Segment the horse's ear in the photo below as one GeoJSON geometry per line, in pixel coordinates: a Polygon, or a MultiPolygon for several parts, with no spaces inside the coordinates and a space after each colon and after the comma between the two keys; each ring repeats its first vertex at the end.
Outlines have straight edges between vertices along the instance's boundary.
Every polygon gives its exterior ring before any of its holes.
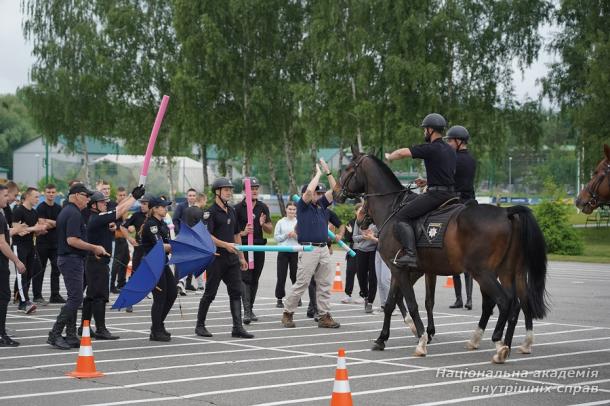
{"type": "Polygon", "coordinates": [[[610,161],[610,146],[608,144],[604,144],[604,151],[606,159],[610,161]]]}
{"type": "Polygon", "coordinates": [[[353,159],[358,157],[360,154],[360,152],[357,145],[353,145],[352,143],[351,148],[351,150],[353,159]]]}

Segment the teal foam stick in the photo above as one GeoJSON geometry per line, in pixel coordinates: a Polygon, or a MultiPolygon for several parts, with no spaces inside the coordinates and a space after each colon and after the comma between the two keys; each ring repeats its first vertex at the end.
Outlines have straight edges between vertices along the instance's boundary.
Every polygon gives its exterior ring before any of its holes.
{"type": "MultiPolygon", "coordinates": [[[[341,240],[336,240],[336,235],[329,229],[328,231],[327,229],[328,236],[332,241],[337,241],[340,247],[344,249],[348,254],[349,256],[354,257],[356,256],[356,252],[351,249],[346,243],[341,240]]],[[[292,196],[292,200],[296,203],[300,200],[299,196],[295,194],[295,195],[292,196]]]]}
{"type": "Polygon", "coordinates": [[[282,246],[276,246],[254,245],[235,245],[235,248],[240,251],[257,252],[309,252],[313,251],[313,246],[309,245],[282,246]]]}

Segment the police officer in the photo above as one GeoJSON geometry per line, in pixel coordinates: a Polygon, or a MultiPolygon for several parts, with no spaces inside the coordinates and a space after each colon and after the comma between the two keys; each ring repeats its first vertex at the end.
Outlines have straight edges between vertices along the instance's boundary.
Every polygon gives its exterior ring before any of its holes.
{"type": "MultiPolygon", "coordinates": [[[[454,178],[455,182],[456,193],[462,203],[467,204],[471,202],[475,202],[474,182],[476,170],[476,161],[468,151],[468,144],[470,137],[468,130],[465,127],[457,125],[450,128],[447,133],[447,142],[456,152],[456,169],[454,178]]],[[[466,297],[467,297],[465,306],[468,310],[472,310],[472,299],[473,279],[469,272],[464,273],[466,297]]],[[[453,275],[454,287],[456,298],[456,302],[449,308],[462,308],[463,305],[461,293],[461,280],[460,275],[453,275]]]]}
{"type": "Polygon", "coordinates": [[[215,297],[221,280],[226,284],[229,296],[231,313],[233,321],[232,337],[251,338],[255,337],[243,328],[241,310],[241,295],[242,291],[241,278],[241,271],[247,270],[248,265],[242,252],[235,250],[235,244],[241,244],[240,232],[237,221],[235,211],[228,203],[232,196],[234,186],[229,179],[220,177],[215,180],[212,187],[215,198],[214,204],[210,207],[207,227],[217,248],[218,255],[208,268],[205,292],[200,301],[195,332],[198,336],[209,337],[213,335],[205,328],[205,321],[209,308],[215,297]]]}
{"type": "MultiPolygon", "coordinates": [[[[151,308],[151,317],[152,321],[151,332],[149,337],[151,341],[161,341],[166,342],[171,340],[171,334],[165,329],[164,322],[175,301],[177,294],[176,281],[173,273],[167,264],[167,257],[162,275],[152,292],[153,296],[153,304],[151,308]]],[[[148,203],[149,209],[147,219],[144,224],[141,231],[141,244],[145,255],[150,252],[159,240],[163,241],[164,249],[166,253],[171,252],[170,239],[170,231],[164,220],[167,214],[167,208],[172,202],[167,200],[162,197],[152,197],[148,203]]]]}
{"type": "MultiPolygon", "coordinates": [[[[86,259],[85,272],[88,283],[86,296],[84,300],[81,320],[91,320],[92,314],[95,319],[96,331],[91,335],[98,339],[113,340],[118,339],[118,336],[114,336],[106,329],[105,320],[106,303],[109,299],[110,258],[97,256],[89,253],[86,259]]],[[[124,198],[112,211],[107,208],[109,198],[100,192],[94,192],[90,199],[88,206],[90,210],[90,214],[87,226],[87,242],[103,246],[106,251],[110,252],[115,235],[116,227],[116,221],[121,218],[134,203],[136,199],[142,197],[144,193],[144,186],[139,186],[133,189],[130,197],[124,198]]]]}
{"type": "Polygon", "coordinates": [[[419,195],[404,206],[396,215],[398,220],[395,224],[394,229],[395,236],[404,248],[404,255],[398,257],[400,250],[396,255],[394,263],[402,266],[417,267],[417,262],[415,242],[415,236],[411,222],[415,219],[438,207],[448,200],[454,197],[454,176],[456,164],[456,153],[448,144],[443,141],[442,137],[447,124],[443,116],[436,113],[430,113],[424,119],[421,125],[423,129],[426,143],[407,148],[399,149],[385,155],[388,161],[411,157],[415,159],[423,159],[426,170],[428,186],[427,192],[419,195]]]}
{"type": "MultiPolygon", "coordinates": [[[[251,182],[253,213],[253,224],[248,226],[247,215],[247,204],[245,199],[235,206],[237,221],[239,226],[242,244],[248,244],[248,234],[252,231],[254,245],[266,245],[267,241],[264,237],[263,232],[273,233],[273,226],[268,206],[264,203],[258,200],[260,185],[256,177],[250,177],[251,182]]],[[[244,312],[243,323],[248,324],[252,321],[259,321],[253,311],[253,307],[256,296],[259,281],[263,268],[265,260],[265,252],[244,253],[247,262],[249,255],[253,254],[254,260],[254,268],[242,272],[242,297],[244,312]]]]}
{"type": "Polygon", "coordinates": [[[97,256],[106,256],[110,255],[103,246],[86,243],[86,228],[82,214],[82,210],[86,208],[90,198],[93,193],[80,183],[75,183],[70,188],[68,202],[59,214],[56,223],[58,242],[58,266],[63,277],[67,293],[67,302],[62,308],[49,334],[47,343],[56,348],[64,350],[79,347],[79,341],[76,335],[76,322],[78,307],[83,303],[84,259],[89,251],[97,256]],[[66,330],[66,338],[62,337],[64,326],[66,330]]]}

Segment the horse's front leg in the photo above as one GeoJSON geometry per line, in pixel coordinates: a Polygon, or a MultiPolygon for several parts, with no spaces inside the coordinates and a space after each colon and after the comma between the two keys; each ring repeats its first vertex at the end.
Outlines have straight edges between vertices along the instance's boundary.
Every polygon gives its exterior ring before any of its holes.
{"type": "Polygon", "coordinates": [[[393,271],[393,275],[398,274],[397,276],[400,289],[404,296],[407,304],[407,307],[415,325],[419,342],[413,355],[420,356],[425,356],[427,353],[427,344],[428,338],[423,323],[419,314],[415,293],[411,283],[410,276],[408,272],[401,271],[394,267],[393,271]]]}
{"type": "Polygon", "coordinates": [[[384,320],[382,328],[379,337],[375,340],[373,345],[372,350],[377,351],[383,351],[386,345],[385,342],[389,339],[390,333],[390,327],[392,314],[396,306],[396,297],[398,293],[398,285],[394,276],[392,275],[389,294],[384,307],[384,320]]]}
{"type": "Polygon", "coordinates": [[[437,277],[433,274],[426,274],[426,294],[425,305],[427,313],[427,323],[428,345],[432,340],[432,338],[435,334],[435,328],[433,312],[435,301],[435,290],[437,277]]]}

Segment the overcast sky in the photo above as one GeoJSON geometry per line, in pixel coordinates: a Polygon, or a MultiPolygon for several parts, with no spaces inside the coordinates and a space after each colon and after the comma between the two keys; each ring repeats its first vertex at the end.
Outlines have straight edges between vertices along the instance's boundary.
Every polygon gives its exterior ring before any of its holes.
{"type": "MultiPolygon", "coordinates": [[[[21,22],[20,0],[0,0],[0,94],[14,93],[18,87],[26,85],[29,81],[28,76],[30,67],[34,61],[31,55],[31,45],[26,42],[22,35],[21,22]]],[[[537,61],[522,74],[514,67],[516,71],[513,80],[517,99],[522,102],[528,97],[536,99],[540,91],[540,86],[535,82],[547,73],[546,64],[552,61],[552,56],[544,52],[537,61]]],[[[550,36],[550,28],[543,29],[544,36],[550,36]]]]}

